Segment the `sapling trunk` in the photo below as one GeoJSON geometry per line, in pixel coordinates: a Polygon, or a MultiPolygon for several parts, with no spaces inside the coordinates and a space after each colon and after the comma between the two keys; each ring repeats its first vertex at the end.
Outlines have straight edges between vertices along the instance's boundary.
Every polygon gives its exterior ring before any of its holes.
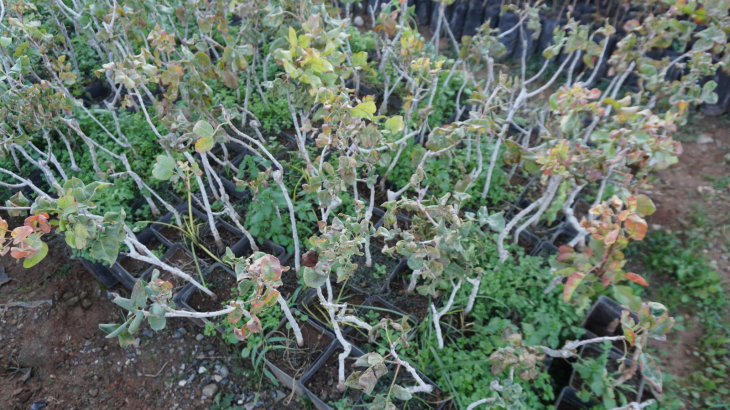
{"type": "MultiPolygon", "coordinates": [[[[214,238],[214,242],[219,253],[222,253],[226,250],[215,224],[215,219],[212,213],[206,190],[205,184],[199,175],[195,175],[196,181],[200,189],[205,212],[208,219],[209,227],[214,238]]],[[[184,152],[185,157],[191,164],[196,162],[189,152],[184,152]]]]}
{"type": "Polygon", "coordinates": [[[519,236],[529,224],[536,224],[551,203],[559,187],[562,180],[561,175],[552,177],[544,194],[538,211],[527,220],[520,226],[516,229],[514,236],[514,243],[517,244],[519,236]]]}
{"type": "Polygon", "coordinates": [[[294,318],[288,306],[286,301],[281,294],[277,300],[288,321],[295,336],[297,343],[298,347],[303,347],[304,343],[300,327],[294,318]]]}
{"type": "Polygon", "coordinates": [[[431,303],[431,308],[433,315],[433,321],[434,327],[436,331],[436,336],[438,343],[438,349],[441,350],[443,349],[444,345],[440,323],[440,318],[447,314],[453,304],[454,300],[456,294],[460,288],[463,282],[461,277],[455,285],[453,285],[453,280],[452,282],[453,287],[451,293],[447,302],[445,306],[439,311],[438,311],[433,303],[431,303]]]}
{"type": "Polygon", "coordinates": [[[327,300],[323,295],[321,286],[316,289],[321,304],[327,311],[332,322],[332,327],[335,333],[337,340],[342,344],[343,352],[339,354],[338,358],[339,362],[338,373],[338,390],[344,392],[346,388],[345,383],[345,360],[350,354],[352,347],[350,343],[345,339],[340,329],[335,309],[338,307],[342,306],[343,310],[343,314],[346,307],[346,303],[342,305],[334,305],[332,301],[333,299],[333,292],[329,277],[328,277],[325,282],[327,290],[327,300]]]}
{"type": "Polygon", "coordinates": [[[421,269],[417,269],[412,272],[410,281],[409,285],[406,290],[406,294],[412,294],[416,287],[417,286],[418,278],[421,274],[421,269]]]}
{"type": "MultiPolygon", "coordinates": [[[[373,213],[375,193],[375,184],[370,189],[370,195],[369,204],[364,216],[364,221],[369,223],[373,213]]],[[[370,246],[371,242],[371,237],[369,233],[366,238],[366,242],[364,246],[366,261],[366,267],[372,267],[372,259],[370,246]]]]}

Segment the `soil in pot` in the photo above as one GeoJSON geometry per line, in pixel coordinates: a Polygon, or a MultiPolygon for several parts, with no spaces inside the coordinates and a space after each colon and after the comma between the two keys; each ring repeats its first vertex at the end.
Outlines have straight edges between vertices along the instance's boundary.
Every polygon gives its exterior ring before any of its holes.
{"type": "MultiPolygon", "coordinates": [[[[343,398],[347,398],[347,405],[353,406],[360,397],[361,392],[358,390],[347,388],[345,392],[340,392],[337,387],[337,382],[339,375],[339,361],[338,356],[342,351],[342,349],[336,349],[333,353],[324,363],[321,367],[316,370],[311,378],[306,382],[305,387],[322,400],[334,408],[336,408],[333,402],[339,401],[343,398]]],[[[349,377],[355,358],[351,356],[345,360],[345,377],[349,377]]]]}
{"type": "Polygon", "coordinates": [[[419,294],[416,290],[411,294],[406,294],[410,279],[411,271],[407,269],[398,274],[389,285],[390,291],[383,296],[385,300],[402,310],[412,315],[420,321],[428,315],[430,308],[430,301],[428,297],[419,294]]]}
{"type": "Polygon", "coordinates": [[[386,282],[389,276],[397,266],[399,262],[398,260],[385,255],[375,248],[371,248],[372,264],[371,268],[366,266],[366,260],[364,255],[357,260],[358,267],[348,281],[349,284],[371,294],[379,294],[386,282]]]}
{"type": "Polygon", "coordinates": [[[521,234],[518,238],[518,245],[524,249],[526,255],[530,255],[536,248],[539,244],[539,239],[530,235],[521,234]]]}
{"type": "Polygon", "coordinates": [[[224,269],[219,267],[210,272],[206,278],[206,287],[210,290],[217,296],[217,300],[213,300],[210,296],[205,294],[200,290],[195,290],[190,297],[187,302],[189,306],[199,312],[208,312],[220,310],[222,304],[225,304],[233,298],[235,289],[237,285],[236,278],[224,269]]]}
{"type": "MultiPolygon", "coordinates": [[[[185,250],[184,248],[179,248],[165,259],[165,263],[179,269],[194,279],[199,280],[200,276],[194,260],[185,250]]],[[[160,279],[167,281],[173,284],[173,290],[175,293],[188,283],[187,281],[165,270],[160,270],[160,279]]],[[[205,263],[199,259],[198,262],[201,270],[205,268],[205,263]]]]}
{"type": "MultiPolygon", "coordinates": [[[[200,243],[202,246],[220,259],[224,256],[226,247],[233,247],[241,238],[234,233],[222,226],[218,226],[218,232],[224,247],[222,252],[219,251],[215,243],[215,239],[210,229],[207,226],[201,229],[200,239],[200,243]]],[[[195,252],[196,256],[200,257],[210,264],[217,262],[214,258],[199,246],[196,246],[195,252]]]]}
{"type": "Polygon", "coordinates": [[[589,211],[591,206],[588,202],[581,200],[580,200],[576,202],[574,209],[574,215],[580,223],[584,217],[587,218],[589,214],[589,211]]]}
{"type": "MultiPolygon", "coordinates": [[[[409,400],[404,402],[391,396],[390,399],[397,409],[402,410],[435,410],[441,405],[442,399],[438,390],[435,387],[433,393],[417,393],[409,400]]],[[[395,366],[388,373],[379,379],[374,390],[370,396],[365,394],[362,395],[362,403],[371,403],[377,394],[387,394],[395,376],[395,366]]],[[[397,375],[395,383],[406,388],[417,384],[414,379],[405,369],[401,367],[397,375]]]]}
{"type": "MultiPolygon", "coordinates": [[[[151,265],[142,261],[128,257],[124,257],[120,262],[120,266],[126,270],[130,275],[136,278],[146,271],[151,265]]],[[[156,252],[158,257],[162,256],[166,250],[165,246],[156,238],[154,236],[145,246],[151,251],[156,252]]]]}
{"type": "MultiPolygon", "coordinates": [[[[175,223],[174,219],[169,223],[174,226],[165,225],[158,230],[159,234],[169,241],[171,244],[182,243],[187,242],[185,231],[180,229],[175,223]]],[[[197,218],[195,218],[194,223],[195,225],[199,225],[202,222],[197,218]]]]}
{"type": "Polygon", "coordinates": [[[300,379],[309,368],[324,351],[333,339],[327,332],[316,328],[309,323],[305,322],[299,326],[302,332],[303,344],[302,348],[296,345],[295,338],[291,330],[281,326],[279,331],[274,333],[272,337],[286,337],[287,341],[276,342],[276,345],[269,345],[270,349],[266,352],[266,359],[274,365],[293,378],[300,379]]]}
{"type": "MultiPolygon", "coordinates": [[[[333,302],[337,304],[346,302],[348,305],[348,309],[356,309],[362,306],[366,300],[366,295],[358,293],[346,287],[343,289],[342,284],[333,284],[332,287],[334,294],[333,302]]],[[[302,309],[306,314],[312,317],[321,323],[329,326],[331,321],[329,314],[325,308],[321,306],[318,296],[315,296],[304,303],[303,302],[302,309]]],[[[326,298],[326,290],[323,289],[323,293],[326,298]]]]}
{"type": "Polygon", "coordinates": [[[569,244],[574,238],[575,236],[568,231],[562,230],[553,241],[554,246],[558,247],[569,244]]]}

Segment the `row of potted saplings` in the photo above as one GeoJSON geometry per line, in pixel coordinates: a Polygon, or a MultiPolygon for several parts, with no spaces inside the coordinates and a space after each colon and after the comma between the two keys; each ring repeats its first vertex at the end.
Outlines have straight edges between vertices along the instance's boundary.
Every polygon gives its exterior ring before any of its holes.
{"type": "MultiPolygon", "coordinates": [[[[292,336],[286,328],[286,319],[267,336],[268,345],[265,362],[269,369],[280,381],[300,394],[308,394],[319,409],[330,409],[326,403],[344,398],[351,404],[372,401],[370,397],[357,390],[349,389],[343,395],[331,381],[337,379],[337,356],[342,347],[333,334],[326,312],[322,311],[313,289],[301,296],[298,280],[292,269],[282,277],[281,294],[293,304],[299,303],[299,311],[310,318],[300,325],[304,341],[304,347],[297,347],[292,336]]],[[[194,221],[181,229],[175,223],[172,212],[167,214],[136,235],[137,240],[158,256],[160,260],[199,280],[202,275],[204,285],[219,297],[216,302],[178,277],[163,271],[159,278],[173,283],[176,304],[182,309],[194,311],[212,311],[220,308],[220,303],[235,298],[232,292],[236,285],[236,274],[218,261],[226,252],[216,248],[206,215],[194,207],[189,208],[187,201],[182,201],[175,209],[185,219],[191,211],[194,221]]],[[[398,320],[407,315],[414,331],[418,322],[415,317],[424,318],[428,313],[429,299],[419,295],[403,296],[400,292],[407,279],[407,275],[398,276],[402,283],[394,292],[389,289],[390,281],[401,273],[406,264],[402,259],[383,255],[380,247],[372,245],[375,266],[366,269],[363,259],[355,276],[356,285],[334,286],[341,291],[340,300],[357,309],[361,317],[372,316],[374,322],[384,317],[398,320]],[[379,296],[393,294],[395,300],[405,299],[404,307],[417,306],[417,313],[408,314],[379,296]]],[[[113,266],[108,268],[101,264],[80,259],[93,275],[108,287],[119,283],[131,290],[138,279],[149,281],[156,266],[132,258],[122,252],[113,266]]],[[[250,256],[253,252],[249,242],[243,233],[222,219],[217,218],[215,223],[224,245],[230,248],[237,257],[250,256]]],[[[365,352],[377,351],[378,344],[369,344],[367,334],[363,329],[347,326],[342,333],[354,345],[347,368],[365,352]]],[[[432,394],[417,394],[409,403],[409,408],[442,408],[441,389],[421,374],[422,378],[436,387],[432,394]],[[414,402],[418,402],[421,407],[414,407],[414,402]]],[[[258,250],[277,256],[284,266],[293,267],[293,260],[282,247],[266,239],[258,250]]],[[[236,189],[236,185],[226,178],[225,170],[221,170],[220,175],[228,193],[242,202],[248,201],[250,197],[236,189]]],[[[410,374],[400,371],[395,382],[404,385],[413,385],[410,374]]],[[[392,379],[386,381],[386,376],[371,394],[386,393],[392,379]]],[[[248,153],[241,151],[232,163],[237,166],[248,153]]],[[[206,326],[207,319],[191,318],[199,326],[206,326]]],[[[382,217],[384,211],[377,209],[375,218],[382,217]]],[[[286,148],[290,150],[294,148],[292,141],[286,148]]],[[[218,326],[217,331],[225,332],[224,327],[218,326]]]]}
{"type": "MultiPolygon", "coordinates": [[[[555,410],[565,410],[588,409],[598,405],[597,401],[592,399],[585,401],[578,396],[580,391],[589,389],[586,383],[571,365],[578,358],[567,359],[553,359],[548,370],[554,383],[562,389],[555,405],[555,410]]],[[[620,323],[622,311],[628,310],[615,301],[605,296],[600,296],[586,316],[582,325],[585,332],[581,339],[586,340],[601,337],[624,336],[620,323]]],[[[637,371],[632,378],[616,388],[626,397],[628,402],[635,402],[642,403],[654,397],[651,391],[646,385],[641,373],[637,371]]],[[[609,374],[616,373],[622,360],[627,368],[631,366],[633,349],[621,339],[613,342],[608,355],[607,370],[609,374]]],[[[592,343],[581,347],[579,353],[580,359],[598,358],[606,354],[603,345],[592,343]]],[[[631,317],[638,322],[638,314],[630,311],[631,317]]]]}

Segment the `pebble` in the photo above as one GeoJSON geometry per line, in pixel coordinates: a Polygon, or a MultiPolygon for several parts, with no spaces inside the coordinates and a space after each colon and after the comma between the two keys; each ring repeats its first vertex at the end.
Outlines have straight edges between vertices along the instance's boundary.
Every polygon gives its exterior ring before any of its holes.
{"type": "Polygon", "coordinates": [[[216,354],[215,350],[210,350],[209,352],[208,350],[208,355],[212,357],[213,356],[215,356],[215,352],[216,354]]]}
{"type": "Polygon", "coordinates": [[[197,373],[202,374],[207,372],[207,370],[204,366],[200,366],[197,373]]]}
{"type": "Polygon", "coordinates": [[[82,308],[85,309],[89,309],[91,307],[92,303],[89,299],[83,299],[82,304],[82,308]]]}
{"type": "Polygon", "coordinates": [[[67,300],[73,297],[74,296],[72,292],[67,292],[63,294],[62,298],[65,300],[67,300]]]}
{"type": "Polygon", "coordinates": [[[98,395],[99,391],[99,389],[95,388],[90,390],[89,391],[89,395],[92,397],[96,397],[98,395]]]}
{"type": "Polygon", "coordinates": [[[361,16],[356,16],[353,21],[354,24],[359,27],[360,25],[361,27],[364,23],[364,21],[361,16]]]}
{"type": "Polygon", "coordinates": [[[186,329],[181,327],[182,328],[180,328],[176,331],[181,334],[182,335],[183,335],[187,334],[187,330],[186,329]]]}
{"type": "Polygon", "coordinates": [[[704,144],[708,144],[714,142],[714,138],[713,138],[709,135],[705,133],[703,133],[699,135],[697,139],[697,144],[701,145],[704,144]]]}
{"type": "Polygon", "coordinates": [[[207,397],[214,397],[217,392],[219,388],[218,387],[214,382],[203,387],[202,392],[203,395],[207,397]]]}
{"type": "Polygon", "coordinates": [[[153,338],[154,337],[154,333],[151,330],[147,329],[143,329],[142,332],[143,335],[149,338],[153,338]]]}
{"type": "Polygon", "coordinates": [[[243,406],[245,410],[253,410],[255,408],[256,404],[254,403],[248,403],[243,406]]]}
{"type": "Polygon", "coordinates": [[[70,298],[64,303],[68,306],[71,307],[75,305],[79,302],[79,297],[75,296],[70,298]]]}
{"type": "Polygon", "coordinates": [[[229,374],[229,369],[225,366],[221,366],[218,372],[223,378],[227,378],[229,374]]]}
{"type": "Polygon", "coordinates": [[[220,382],[224,379],[221,376],[216,374],[216,375],[213,376],[213,378],[216,382],[220,382]]]}
{"type": "Polygon", "coordinates": [[[197,334],[196,337],[196,341],[200,341],[205,337],[201,334],[197,334]]]}
{"type": "Polygon", "coordinates": [[[180,387],[184,387],[186,385],[187,381],[186,380],[182,380],[178,382],[178,384],[180,387]]]}

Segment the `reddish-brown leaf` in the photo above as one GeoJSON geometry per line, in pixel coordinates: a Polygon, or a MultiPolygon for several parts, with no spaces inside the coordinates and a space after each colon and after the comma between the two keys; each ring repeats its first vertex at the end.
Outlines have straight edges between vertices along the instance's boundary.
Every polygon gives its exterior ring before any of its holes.
{"type": "Polygon", "coordinates": [[[630,272],[625,275],[627,279],[631,280],[633,282],[643,286],[648,286],[649,284],[648,283],[642,276],[632,272],[630,272]]]}

